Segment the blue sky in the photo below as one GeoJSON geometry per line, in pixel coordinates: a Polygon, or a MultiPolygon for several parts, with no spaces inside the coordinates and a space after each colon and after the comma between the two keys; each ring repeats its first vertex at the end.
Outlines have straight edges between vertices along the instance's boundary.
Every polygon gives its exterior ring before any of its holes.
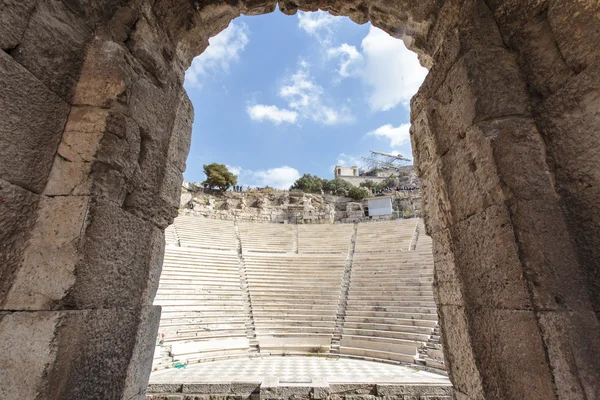
{"type": "Polygon", "coordinates": [[[427,72],[419,63],[415,54],[407,50],[401,40],[395,39],[369,24],[359,26],[345,17],[334,17],[324,12],[304,13],[288,16],[277,11],[267,15],[237,18],[220,34],[210,39],[210,44],[203,54],[196,58],[186,73],[185,87],[194,107],[195,116],[191,148],[184,179],[196,182],[204,180],[202,165],[214,162],[225,164],[239,176],[238,181],[242,185],[288,188],[301,174],[308,173],[331,179],[334,165],[361,165],[361,156],[368,156],[368,150],[397,152],[412,159],[409,135],[409,100],[419,87],[427,72]]]}

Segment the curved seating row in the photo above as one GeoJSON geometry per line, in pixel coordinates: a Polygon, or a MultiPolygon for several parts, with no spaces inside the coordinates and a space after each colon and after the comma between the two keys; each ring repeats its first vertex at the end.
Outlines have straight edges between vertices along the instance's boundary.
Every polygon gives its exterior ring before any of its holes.
{"type": "Polygon", "coordinates": [[[358,224],[355,252],[362,253],[395,252],[409,250],[410,245],[417,225],[418,219],[408,219],[362,223],[358,224]]]}
{"type": "Polygon", "coordinates": [[[309,224],[298,226],[298,253],[334,253],[347,254],[354,229],[353,224],[330,224],[324,225],[309,224]]]}
{"type": "Polygon", "coordinates": [[[243,293],[240,285],[238,252],[228,251],[215,251],[191,248],[177,248],[166,246],[162,274],[154,304],[162,306],[162,312],[159,330],[159,339],[162,346],[168,348],[172,359],[160,359],[159,362],[193,362],[198,360],[247,355],[249,347],[249,341],[246,334],[246,314],[244,310],[243,293]]]}
{"type": "Polygon", "coordinates": [[[296,226],[287,224],[254,223],[252,222],[239,222],[239,232],[243,250],[247,252],[278,253],[285,253],[294,251],[294,244],[296,233],[296,226]]]}
{"type": "Polygon", "coordinates": [[[175,218],[173,226],[181,247],[191,247],[216,250],[237,250],[238,244],[233,221],[229,220],[224,220],[210,219],[191,216],[180,216],[175,218]]]}
{"type": "Polygon", "coordinates": [[[212,220],[196,217],[178,217],[166,235],[167,241],[163,271],[155,303],[164,307],[158,336],[170,357],[159,351],[158,363],[189,362],[247,355],[251,344],[256,340],[262,354],[339,352],[340,356],[425,364],[443,369],[436,308],[433,296],[433,259],[430,238],[424,234],[424,227],[416,219],[365,223],[357,225],[354,252],[350,254],[354,224],[318,225],[294,225],[239,222],[242,255],[237,254],[238,242],[233,221],[212,220]],[[415,251],[409,251],[417,225],[419,233],[415,251]],[[352,259],[351,274],[344,274],[347,259],[352,259]],[[244,280],[239,274],[245,270],[244,280]]]}
{"type": "Polygon", "coordinates": [[[346,309],[345,322],[340,347],[340,353],[351,355],[413,363],[418,355],[418,350],[426,345],[437,324],[437,313],[432,291],[433,271],[433,262],[432,257],[413,251],[399,252],[355,253],[346,309]]]}
{"type": "Polygon", "coordinates": [[[338,255],[282,254],[249,254],[244,257],[256,334],[261,353],[279,354],[292,352],[299,353],[328,352],[333,333],[340,294],[346,256],[342,254],[338,255]]]}

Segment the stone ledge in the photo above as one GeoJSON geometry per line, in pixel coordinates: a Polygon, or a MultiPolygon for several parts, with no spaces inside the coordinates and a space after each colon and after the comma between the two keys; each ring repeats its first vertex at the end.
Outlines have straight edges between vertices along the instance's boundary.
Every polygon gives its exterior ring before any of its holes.
{"type": "Polygon", "coordinates": [[[296,400],[300,399],[339,400],[383,400],[391,398],[402,400],[416,399],[427,400],[431,399],[448,400],[452,399],[453,391],[451,384],[402,384],[346,383],[337,383],[329,384],[325,378],[314,377],[310,383],[300,383],[280,382],[277,377],[268,376],[261,382],[231,382],[209,383],[184,383],[180,384],[166,383],[157,383],[148,385],[146,400],[234,400],[249,399],[296,400]]]}

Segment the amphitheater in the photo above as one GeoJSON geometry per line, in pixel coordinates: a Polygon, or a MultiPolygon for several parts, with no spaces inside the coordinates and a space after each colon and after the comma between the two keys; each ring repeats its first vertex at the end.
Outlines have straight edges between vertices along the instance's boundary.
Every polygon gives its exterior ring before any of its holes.
{"type": "MultiPolygon", "coordinates": [[[[280,390],[291,385],[298,394],[308,391],[313,397],[348,390],[348,384],[380,395],[393,391],[450,398],[451,387],[445,373],[432,286],[433,278],[433,258],[430,237],[425,235],[422,220],[413,219],[347,224],[280,224],[222,220],[180,215],[166,231],[166,245],[163,269],[155,303],[163,307],[149,388],[150,398],[176,393],[214,394],[216,384],[255,381],[251,389],[264,397],[266,388],[280,390]]],[[[247,390],[246,386],[235,386],[233,390],[247,390]]]]}
{"type": "MultiPolygon", "coordinates": [[[[323,10],[361,24],[370,23],[405,43],[430,72],[410,103],[410,135],[416,169],[422,181],[424,225],[433,242],[434,292],[444,348],[444,360],[455,399],[531,400],[600,399],[600,147],[600,3],[595,0],[232,0],[228,1],[180,0],[5,0],[0,2],[0,357],[0,399],[142,400],[146,395],[162,310],[154,302],[163,263],[164,231],[178,214],[182,177],[190,147],[194,111],[183,86],[184,73],[213,37],[240,15],[323,10]]],[[[232,353],[248,340],[248,350],[302,352],[307,348],[291,349],[285,334],[280,341],[268,323],[269,308],[258,308],[269,295],[269,280],[258,281],[262,253],[244,250],[244,226],[239,226],[249,299],[241,292],[243,305],[253,301],[254,331],[231,340],[232,353]]],[[[380,358],[386,345],[398,359],[421,359],[420,347],[396,346],[403,338],[390,337],[388,342],[363,340],[359,304],[368,304],[371,293],[357,294],[351,279],[342,336],[331,340],[329,349],[344,361],[369,362],[342,357],[345,352],[380,358]]],[[[291,248],[293,254],[272,254],[270,259],[304,257],[301,232],[295,237],[276,237],[291,248]]],[[[174,343],[170,349],[192,357],[203,357],[198,344],[174,343]]],[[[357,233],[352,276],[360,277],[361,243],[357,233]]],[[[373,400],[372,389],[354,390],[347,397],[373,400]]],[[[374,395],[412,398],[383,387],[374,395]]],[[[235,248],[195,250],[233,253],[220,258],[235,260],[235,248]]],[[[277,387],[259,393],[277,398],[277,387]]],[[[290,288],[280,293],[282,300],[296,293],[290,288]]],[[[304,301],[326,298],[326,291],[304,301]]],[[[328,260],[336,254],[314,253],[328,260]]],[[[183,393],[162,397],[191,398],[183,393]]],[[[162,287],[158,302],[167,302],[162,287]]]]}

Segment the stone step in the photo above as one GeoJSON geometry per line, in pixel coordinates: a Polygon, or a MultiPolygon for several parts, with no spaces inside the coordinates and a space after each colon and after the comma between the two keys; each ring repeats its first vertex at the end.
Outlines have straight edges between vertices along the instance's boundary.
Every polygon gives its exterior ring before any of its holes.
{"type": "Polygon", "coordinates": [[[411,354],[393,353],[394,352],[357,348],[340,346],[339,353],[341,355],[348,355],[359,356],[362,358],[364,358],[399,361],[407,363],[414,363],[415,356],[411,354]]]}

